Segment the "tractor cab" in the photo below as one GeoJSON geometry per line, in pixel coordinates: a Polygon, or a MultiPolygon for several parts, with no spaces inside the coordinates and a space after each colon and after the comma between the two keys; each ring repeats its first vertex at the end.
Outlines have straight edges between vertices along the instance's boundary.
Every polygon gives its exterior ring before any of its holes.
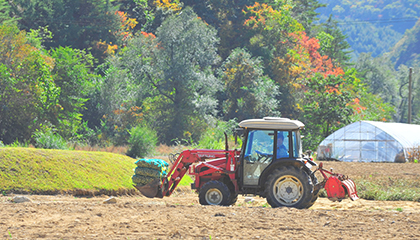
{"type": "MultiPolygon", "coordinates": [[[[260,182],[260,176],[273,165],[277,165],[281,162],[288,162],[297,161],[305,166],[305,161],[302,157],[302,150],[300,130],[304,128],[304,124],[297,120],[291,120],[287,118],[282,118],[266,117],[262,119],[253,119],[242,121],[239,125],[244,131],[244,139],[241,154],[241,165],[243,166],[241,176],[243,186],[247,187],[258,186],[260,182]]],[[[313,167],[309,163],[308,168],[313,167]]],[[[314,167],[317,164],[313,163],[314,167]]]]}

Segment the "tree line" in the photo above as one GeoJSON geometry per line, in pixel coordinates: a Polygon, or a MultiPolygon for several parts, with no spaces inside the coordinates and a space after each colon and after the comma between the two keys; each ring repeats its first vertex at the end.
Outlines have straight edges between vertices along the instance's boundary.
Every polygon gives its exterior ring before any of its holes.
{"type": "Polygon", "coordinates": [[[370,70],[375,64],[350,62],[350,51],[346,38],[332,18],[323,23],[316,23],[317,15],[315,10],[323,5],[314,0],[282,1],[244,1],[218,0],[213,1],[177,0],[92,0],[88,1],[74,0],[18,0],[10,1],[0,0],[0,140],[6,145],[16,141],[36,144],[42,135],[55,136],[67,141],[95,145],[123,145],[138,142],[140,137],[154,135],[159,143],[174,144],[183,139],[192,144],[212,135],[219,126],[230,130],[233,123],[246,119],[268,116],[287,117],[300,120],[306,124],[304,148],[314,150],[319,142],[334,131],[353,121],[362,120],[391,121],[395,116],[395,102],[375,86],[370,70]]]}

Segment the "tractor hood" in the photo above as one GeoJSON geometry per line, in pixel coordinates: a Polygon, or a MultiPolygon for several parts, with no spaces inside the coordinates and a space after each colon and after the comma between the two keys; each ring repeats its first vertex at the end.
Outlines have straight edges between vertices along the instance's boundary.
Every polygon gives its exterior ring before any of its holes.
{"type": "Polygon", "coordinates": [[[242,128],[268,129],[283,130],[292,130],[303,129],[305,125],[301,122],[297,120],[291,120],[287,118],[267,117],[262,118],[264,119],[251,119],[245,120],[239,123],[239,126],[242,128]]]}

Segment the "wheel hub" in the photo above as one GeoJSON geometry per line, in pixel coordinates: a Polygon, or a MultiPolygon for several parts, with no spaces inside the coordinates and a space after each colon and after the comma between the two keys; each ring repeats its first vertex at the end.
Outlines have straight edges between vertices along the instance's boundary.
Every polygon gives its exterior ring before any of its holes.
{"type": "Polygon", "coordinates": [[[213,189],[208,190],[205,197],[207,202],[211,205],[219,205],[222,201],[223,197],[222,192],[215,188],[213,189]]]}
{"type": "Polygon", "coordinates": [[[286,189],[286,193],[289,194],[290,194],[294,191],[293,190],[291,187],[287,187],[286,189]]]}
{"type": "Polygon", "coordinates": [[[288,205],[292,205],[299,201],[302,197],[303,193],[303,186],[301,182],[294,176],[288,175],[279,178],[274,185],[273,192],[274,190],[274,195],[278,201],[287,206],[288,205]]]}

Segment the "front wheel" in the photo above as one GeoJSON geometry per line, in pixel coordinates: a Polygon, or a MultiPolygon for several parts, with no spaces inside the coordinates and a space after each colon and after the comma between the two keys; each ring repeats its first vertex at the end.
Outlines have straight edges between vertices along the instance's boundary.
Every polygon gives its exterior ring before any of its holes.
{"type": "Polygon", "coordinates": [[[285,166],[277,169],[272,172],[269,176],[265,185],[265,194],[267,201],[273,208],[278,207],[287,206],[285,207],[305,208],[310,205],[312,199],[313,185],[311,179],[306,172],[302,170],[292,166],[285,166]]]}
{"type": "Polygon", "coordinates": [[[199,201],[201,205],[214,205],[229,206],[231,203],[232,199],[231,197],[231,193],[227,185],[222,182],[214,180],[206,183],[202,187],[199,192],[199,201]]]}

